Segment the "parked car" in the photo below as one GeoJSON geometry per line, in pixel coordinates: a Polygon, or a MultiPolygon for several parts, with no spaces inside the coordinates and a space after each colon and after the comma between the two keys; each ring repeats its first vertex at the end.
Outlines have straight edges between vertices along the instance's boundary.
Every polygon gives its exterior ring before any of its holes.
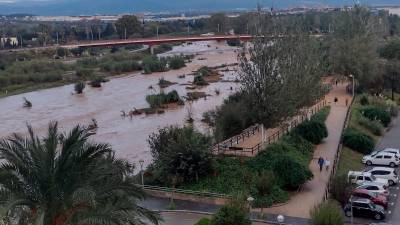
{"type": "Polygon", "coordinates": [[[382,167],[375,167],[373,168],[368,170],[365,172],[370,172],[371,174],[377,178],[383,178],[388,180],[389,184],[390,185],[394,185],[398,183],[399,181],[399,179],[396,171],[394,168],[382,167]]]}
{"type": "Polygon", "coordinates": [[[380,152],[388,153],[392,153],[396,154],[396,156],[400,158],[400,149],[392,148],[386,148],[382,150],[377,150],[371,153],[371,155],[374,154],[376,154],[380,152]]]}
{"type": "Polygon", "coordinates": [[[365,217],[372,218],[378,220],[382,220],[385,218],[385,214],[384,209],[382,206],[376,205],[371,202],[371,200],[363,198],[351,198],[349,202],[344,208],[345,214],[347,217],[351,217],[352,215],[355,217],[365,217]]]}
{"type": "Polygon", "coordinates": [[[364,189],[368,190],[373,193],[384,195],[384,196],[389,197],[390,193],[388,189],[384,185],[371,182],[366,182],[361,185],[355,188],[358,189],[364,189]]]}
{"type": "Polygon", "coordinates": [[[375,176],[368,172],[356,171],[349,171],[348,174],[348,178],[349,182],[355,184],[360,185],[364,183],[365,182],[372,182],[381,184],[387,187],[389,186],[389,183],[387,179],[381,178],[376,178],[375,176]]]}
{"type": "Polygon", "coordinates": [[[371,200],[374,204],[382,206],[386,209],[387,209],[388,205],[388,201],[387,196],[382,195],[371,192],[369,190],[363,189],[354,189],[352,193],[352,197],[354,197],[365,198],[371,200]]]}
{"type": "Polygon", "coordinates": [[[374,164],[375,165],[383,165],[393,167],[398,166],[400,163],[399,157],[395,154],[393,153],[383,152],[379,152],[373,155],[374,154],[372,154],[364,156],[362,160],[363,163],[369,166],[374,164]]]}

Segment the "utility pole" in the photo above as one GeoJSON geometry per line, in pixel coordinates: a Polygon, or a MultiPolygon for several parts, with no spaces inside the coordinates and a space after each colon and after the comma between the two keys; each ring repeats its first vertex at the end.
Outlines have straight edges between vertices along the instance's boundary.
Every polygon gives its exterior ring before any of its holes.
{"type": "Polygon", "coordinates": [[[127,38],[127,31],[125,26],[124,31],[125,41],[127,38]]]}
{"type": "Polygon", "coordinates": [[[188,36],[190,36],[190,27],[189,23],[187,28],[188,36]]]}
{"type": "Polygon", "coordinates": [[[90,29],[91,37],[92,42],[94,38],[92,28],[92,26],[90,29]]]}
{"type": "Polygon", "coordinates": [[[20,43],[21,49],[23,46],[23,42],[22,35],[20,35],[20,43]]]}
{"type": "Polygon", "coordinates": [[[220,24],[218,24],[217,29],[217,33],[220,33],[220,24]]]}
{"type": "Polygon", "coordinates": [[[60,33],[56,32],[56,44],[59,45],[59,34],[60,33]]]}

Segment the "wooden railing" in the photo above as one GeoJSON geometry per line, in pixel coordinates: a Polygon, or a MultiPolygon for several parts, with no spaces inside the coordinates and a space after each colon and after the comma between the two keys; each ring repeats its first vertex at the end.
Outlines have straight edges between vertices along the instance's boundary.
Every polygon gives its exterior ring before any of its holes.
{"type": "MultiPolygon", "coordinates": [[[[253,156],[263,149],[268,145],[274,143],[286,134],[290,132],[290,130],[296,127],[307,119],[307,116],[299,115],[294,117],[295,119],[291,121],[290,126],[285,127],[280,129],[267,137],[266,136],[265,142],[261,142],[261,141],[252,147],[234,147],[248,138],[260,132],[260,126],[262,125],[257,124],[252,126],[245,130],[240,134],[226,140],[214,146],[213,150],[215,154],[224,154],[227,150],[229,153],[229,155],[242,156],[246,156],[250,155],[253,156]]],[[[318,112],[327,105],[326,99],[321,101],[307,110],[309,111],[311,116],[318,112]]]]}

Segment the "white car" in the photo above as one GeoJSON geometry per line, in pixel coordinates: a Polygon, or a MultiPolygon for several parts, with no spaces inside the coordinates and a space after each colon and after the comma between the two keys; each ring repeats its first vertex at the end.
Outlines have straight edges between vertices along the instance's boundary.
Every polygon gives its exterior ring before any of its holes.
{"type": "Polygon", "coordinates": [[[383,165],[393,167],[397,166],[400,164],[399,157],[397,157],[395,153],[377,152],[379,153],[367,155],[363,157],[362,162],[367,165],[369,166],[374,164],[375,165],[383,165]]]}
{"type": "Polygon", "coordinates": [[[374,151],[369,155],[374,155],[381,152],[384,153],[392,153],[396,154],[396,156],[400,158],[400,149],[392,148],[385,148],[382,150],[378,150],[374,151]]]}
{"type": "Polygon", "coordinates": [[[390,185],[394,185],[398,183],[399,181],[398,175],[397,174],[394,168],[382,167],[376,167],[372,168],[372,169],[365,171],[370,173],[377,178],[383,178],[388,180],[389,184],[390,185]]]}
{"type": "Polygon", "coordinates": [[[356,187],[356,189],[364,189],[368,190],[373,193],[380,194],[384,195],[388,197],[390,194],[388,188],[383,185],[372,182],[366,182],[361,185],[356,187]]]}
{"type": "Polygon", "coordinates": [[[368,172],[356,171],[349,171],[348,174],[348,180],[349,182],[354,184],[361,185],[366,182],[373,182],[387,187],[389,186],[389,182],[387,179],[381,178],[376,178],[375,176],[368,172]]]}

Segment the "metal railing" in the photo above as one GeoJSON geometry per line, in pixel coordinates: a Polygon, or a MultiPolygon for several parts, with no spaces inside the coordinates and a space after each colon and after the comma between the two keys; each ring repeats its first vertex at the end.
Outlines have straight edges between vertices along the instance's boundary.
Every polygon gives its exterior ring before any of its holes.
{"type": "MultiPolygon", "coordinates": [[[[235,151],[237,150],[234,148],[233,147],[238,144],[249,138],[254,135],[260,132],[260,125],[258,124],[256,124],[246,129],[240,134],[232,137],[218,144],[213,147],[213,151],[217,154],[219,154],[223,153],[226,149],[229,149],[235,151]]],[[[239,149],[242,150],[244,149],[239,149]]]]}
{"type": "Polygon", "coordinates": [[[233,196],[225,194],[209,192],[201,191],[197,191],[181,189],[165,187],[155,186],[147,185],[143,185],[143,187],[145,190],[156,191],[168,192],[175,193],[193,195],[203,197],[220,198],[224,198],[231,199],[232,197],[233,196]]]}

